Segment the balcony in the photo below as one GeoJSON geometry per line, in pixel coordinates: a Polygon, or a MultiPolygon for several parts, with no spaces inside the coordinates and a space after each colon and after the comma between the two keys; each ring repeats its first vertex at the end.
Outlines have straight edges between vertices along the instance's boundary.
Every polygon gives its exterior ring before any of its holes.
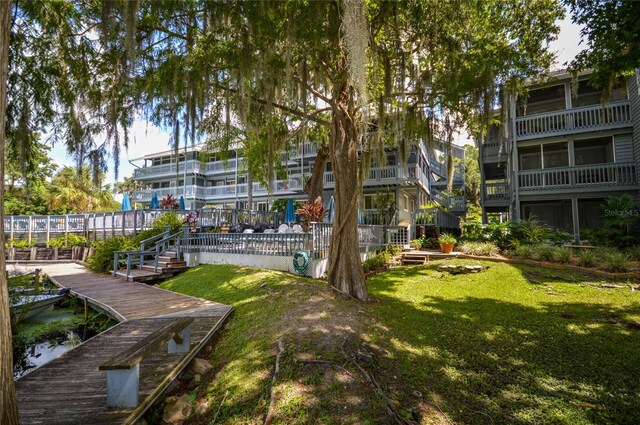
{"type": "MultiPolygon", "coordinates": [[[[206,200],[228,199],[237,197],[246,198],[248,191],[248,184],[244,184],[215,186],[203,188],[206,200]]],[[[303,187],[303,180],[300,175],[292,176],[285,180],[276,180],[272,182],[272,189],[271,194],[276,195],[289,195],[296,194],[302,191],[303,187]]],[[[254,197],[267,196],[269,193],[268,187],[258,183],[253,183],[253,190],[252,194],[254,197]]]]}
{"type": "MultiPolygon", "coordinates": [[[[363,181],[363,186],[381,186],[399,184],[403,184],[411,182],[420,182],[426,188],[428,188],[428,178],[417,165],[409,165],[407,170],[402,166],[397,166],[375,167],[370,168],[368,178],[363,181]]],[[[324,172],[324,188],[335,188],[335,183],[334,176],[332,172],[324,172]]]]}
{"type": "Polygon", "coordinates": [[[518,171],[519,192],[538,191],[544,191],[573,189],[585,191],[597,189],[604,189],[612,187],[626,187],[638,185],[635,163],[613,163],[609,164],[596,164],[585,166],[555,168],[539,170],[518,171]]]}
{"type": "Polygon", "coordinates": [[[628,127],[632,125],[629,100],[603,105],[598,105],[544,113],[518,117],[516,119],[516,140],[523,140],[588,132],[590,131],[612,129],[628,127]]]}
{"type": "Polygon", "coordinates": [[[173,194],[177,199],[181,196],[188,200],[203,199],[204,195],[204,187],[193,185],[189,185],[186,188],[182,186],[178,187],[161,188],[153,189],[149,189],[134,191],[131,198],[132,202],[150,202],[150,201],[155,191],[159,200],[163,198],[168,194],[173,194]]]}
{"type": "Polygon", "coordinates": [[[485,186],[485,201],[500,201],[504,200],[508,201],[510,198],[511,192],[509,183],[486,183],[485,186]]]}
{"type": "MultiPolygon", "coordinates": [[[[176,171],[176,164],[166,164],[147,167],[135,169],[133,176],[135,180],[151,180],[166,177],[175,177],[178,173],[181,177],[184,172],[184,162],[180,162],[178,165],[180,166],[179,171],[176,171]]],[[[186,170],[187,174],[201,173],[201,163],[197,160],[191,160],[186,163],[186,170]]]]}
{"type": "Polygon", "coordinates": [[[225,162],[221,160],[217,161],[208,162],[206,163],[205,172],[207,176],[232,172],[234,172],[236,168],[236,163],[243,160],[234,158],[225,162]]]}

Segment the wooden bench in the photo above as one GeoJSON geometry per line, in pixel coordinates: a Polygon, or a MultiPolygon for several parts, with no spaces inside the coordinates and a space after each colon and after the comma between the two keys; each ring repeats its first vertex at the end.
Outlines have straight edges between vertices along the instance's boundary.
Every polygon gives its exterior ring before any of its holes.
{"type": "Polygon", "coordinates": [[[139,381],[139,371],[140,361],[168,341],[168,354],[189,353],[190,347],[191,324],[194,318],[177,318],[168,321],[155,331],[126,350],[118,354],[105,363],[98,367],[106,372],[107,388],[107,406],[112,407],[122,407],[135,408],[138,403],[139,381]]]}

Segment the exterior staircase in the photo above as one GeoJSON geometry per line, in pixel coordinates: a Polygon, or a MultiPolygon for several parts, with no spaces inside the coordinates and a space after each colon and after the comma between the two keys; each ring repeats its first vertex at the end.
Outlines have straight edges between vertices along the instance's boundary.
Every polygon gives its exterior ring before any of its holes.
{"type": "Polygon", "coordinates": [[[164,233],[146,240],[141,243],[140,250],[134,251],[124,251],[114,253],[114,268],[113,275],[132,281],[152,283],[169,278],[184,271],[188,268],[183,258],[182,251],[181,241],[182,231],[170,236],[168,228],[164,233]],[[144,249],[153,243],[154,247],[146,249],[144,249]],[[125,267],[121,267],[124,262],[125,267]]]}

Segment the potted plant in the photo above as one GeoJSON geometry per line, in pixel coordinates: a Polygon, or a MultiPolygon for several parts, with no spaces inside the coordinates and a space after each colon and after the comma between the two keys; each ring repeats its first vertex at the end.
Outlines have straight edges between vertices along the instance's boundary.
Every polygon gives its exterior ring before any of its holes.
{"type": "Polygon", "coordinates": [[[452,252],[457,241],[455,237],[452,235],[448,233],[443,233],[438,237],[438,241],[440,245],[440,248],[443,253],[450,253],[452,252]]]}
{"type": "Polygon", "coordinates": [[[319,197],[314,203],[308,202],[304,204],[297,210],[297,214],[301,216],[302,220],[302,227],[305,232],[309,232],[310,228],[310,224],[313,222],[320,222],[327,216],[329,211],[325,209],[319,197]]]}

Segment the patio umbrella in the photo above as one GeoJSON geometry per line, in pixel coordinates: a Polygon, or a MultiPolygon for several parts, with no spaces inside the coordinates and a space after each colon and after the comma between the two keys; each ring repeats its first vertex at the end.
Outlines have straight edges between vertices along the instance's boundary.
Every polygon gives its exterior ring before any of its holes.
{"type": "Polygon", "coordinates": [[[285,212],[285,222],[289,224],[294,222],[296,221],[294,207],[294,202],[292,198],[289,198],[287,204],[285,212]]]}
{"type": "Polygon", "coordinates": [[[149,209],[159,209],[160,207],[158,197],[156,192],[154,190],[151,200],[149,209]]]}
{"type": "Polygon", "coordinates": [[[125,192],[123,198],[122,202],[121,209],[123,212],[130,211],[131,209],[131,205],[128,193],[125,192]]]}
{"type": "Polygon", "coordinates": [[[181,194],[179,201],[179,210],[185,210],[185,201],[183,196],[181,194]]]}
{"type": "Polygon", "coordinates": [[[329,223],[333,223],[335,214],[335,201],[333,196],[331,196],[331,197],[328,204],[327,209],[328,212],[325,218],[325,222],[329,223]]]}

